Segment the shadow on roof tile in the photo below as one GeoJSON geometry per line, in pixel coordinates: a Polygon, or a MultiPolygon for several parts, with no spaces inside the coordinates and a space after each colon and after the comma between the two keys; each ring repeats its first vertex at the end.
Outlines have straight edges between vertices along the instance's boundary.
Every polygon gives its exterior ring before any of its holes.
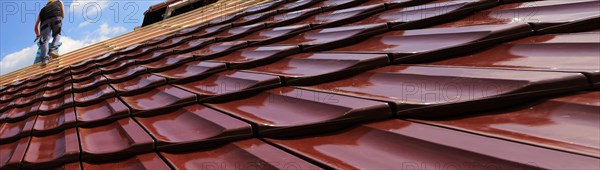
{"type": "Polygon", "coordinates": [[[78,127],[86,127],[97,126],[103,124],[109,123],[121,118],[129,116],[130,112],[128,107],[124,104],[117,98],[112,97],[88,106],[76,107],[78,127]]]}
{"type": "Polygon", "coordinates": [[[596,88],[600,88],[600,62],[597,62],[600,55],[600,39],[597,38],[600,34],[593,32],[582,32],[584,33],[561,34],[549,34],[541,36],[535,36],[502,44],[478,53],[431,63],[431,65],[448,66],[482,67],[489,68],[497,68],[521,70],[534,70],[545,71],[568,72],[578,72],[586,74],[596,88]]]}
{"type": "Polygon", "coordinates": [[[411,65],[404,66],[390,66],[365,72],[347,79],[301,88],[347,95],[395,103],[398,116],[424,118],[438,118],[459,113],[462,114],[481,110],[492,109],[507,106],[541,96],[584,90],[590,88],[584,75],[577,73],[560,73],[486,69],[464,68],[435,67],[411,65]]]}
{"type": "MultiPolygon", "coordinates": [[[[67,107],[72,106],[74,102],[73,97],[74,96],[70,93],[65,94],[65,95],[55,99],[47,100],[42,101],[40,106],[39,107],[39,111],[42,112],[51,112],[63,109],[67,107]]],[[[44,114],[46,113],[42,113],[40,114],[44,114]]]]}
{"type": "Polygon", "coordinates": [[[5,120],[7,122],[14,122],[23,120],[31,116],[37,115],[40,110],[40,103],[42,102],[36,102],[38,103],[33,103],[26,106],[22,107],[21,108],[17,107],[10,109],[2,114],[6,115],[5,120]]]}
{"type": "Polygon", "coordinates": [[[335,129],[359,122],[382,119],[392,117],[387,103],[367,100],[343,96],[298,89],[289,87],[280,88],[269,90],[248,98],[222,103],[207,105],[251,122],[257,127],[258,133],[262,136],[291,136],[308,134],[313,133],[321,133],[325,131],[335,129]]]}
{"type": "Polygon", "coordinates": [[[261,169],[280,169],[291,168],[291,167],[299,169],[322,169],[318,167],[292,155],[276,148],[257,139],[250,139],[231,143],[211,150],[210,150],[187,153],[161,153],[170,164],[174,165],[175,169],[201,169],[208,166],[211,167],[215,166],[225,169],[234,169],[237,167],[243,167],[261,169]]]}
{"type": "Polygon", "coordinates": [[[350,76],[360,71],[381,67],[389,64],[389,60],[387,56],[383,54],[342,54],[320,53],[302,53],[283,58],[276,62],[262,66],[245,70],[244,71],[256,73],[260,73],[281,76],[286,84],[291,85],[300,85],[315,84],[342,78],[350,76]]]}
{"type": "Polygon", "coordinates": [[[147,116],[159,114],[163,114],[175,109],[183,105],[186,105],[197,101],[195,94],[186,91],[170,85],[165,85],[160,87],[159,87],[145,93],[131,96],[121,96],[124,102],[132,108],[133,114],[143,116],[147,116]]]}
{"type": "Polygon", "coordinates": [[[460,27],[419,29],[402,31],[393,31],[372,37],[362,42],[352,45],[332,50],[336,52],[353,53],[385,53],[393,56],[394,62],[399,63],[414,63],[446,58],[458,55],[463,54],[494,45],[500,42],[526,36],[533,34],[530,26],[526,24],[506,24],[502,25],[484,25],[460,27]]]}
{"type": "Polygon", "coordinates": [[[272,88],[280,85],[281,83],[278,76],[250,73],[235,71],[224,71],[211,76],[204,79],[184,84],[176,85],[175,86],[197,94],[200,102],[207,102],[211,103],[237,99],[257,93],[263,90],[272,88]]]}
{"type": "Polygon", "coordinates": [[[598,158],[600,154],[600,117],[597,113],[600,108],[600,92],[588,92],[578,94],[546,99],[539,102],[530,102],[521,106],[484,113],[477,115],[438,120],[420,121],[426,123],[493,137],[504,139],[570,152],[582,154],[598,158]]]}
{"type": "Polygon", "coordinates": [[[75,161],[79,159],[80,153],[77,131],[74,127],[57,134],[43,137],[32,137],[31,141],[29,145],[28,149],[23,161],[23,168],[41,169],[50,168],[63,165],[65,163],[75,161]]]}
{"type": "Polygon", "coordinates": [[[197,104],[182,108],[170,113],[149,117],[136,117],[135,119],[139,121],[142,126],[157,140],[157,149],[161,151],[176,152],[195,150],[220,145],[226,142],[246,138],[252,137],[252,130],[250,125],[242,121],[229,116],[225,114],[203,106],[197,104]]]}
{"type": "Polygon", "coordinates": [[[155,153],[144,154],[138,155],[128,159],[122,160],[116,162],[102,163],[97,164],[84,162],[82,167],[88,170],[96,170],[119,169],[170,169],[168,165],[155,153]]]}
{"type": "Polygon", "coordinates": [[[262,46],[260,47],[251,47],[239,50],[231,54],[221,57],[210,60],[208,61],[227,63],[229,69],[237,69],[250,68],[267,64],[271,63],[280,59],[300,52],[300,48],[297,46],[262,46]]]}
{"type": "Polygon", "coordinates": [[[587,169],[593,169],[598,168],[597,159],[518,143],[432,126],[395,119],[381,122],[373,123],[334,133],[298,139],[266,139],[269,141],[335,169],[393,169],[399,166],[429,169],[441,166],[451,166],[459,169],[472,168],[479,169],[487,167],[492,167],[510,169],[562,169],[566,168],[587,169]],[[386,158],[384,159],[372,159],[374,158],[386,158]],[[568,162],[558,160],[569,160],[568,162]]]}
{"type": "Polygon", "coordinates": [[[153,151],[154,140],[131,118],[125,118],[107,125],[91,128],[79,128],[79,133],[81,144],[83,161],[90,162],[100,162],[116,160],[133,156],[139,153],[145,153],[153,151]]]}
{"type": "Polygon", "coordinates": [[[105,84],[101,85],[94,89],[79,93],[75,93],[73,94],[74,98],[74,100],[78,106],[84,105],[88,105],[96,103],[98,101],[104,100],[111,97],[115,96],[116,92],[109,85],[105,84]]]}
{"type": "Polygon", "coordinates": [[[157,87],[163,85],[167,83],[167,79],[163,77],[157,76],[153,74],[145,74],[138,76],[129,80],[119,83],[110,85],[117,91],[118,95],[122,96],[126,96],[141,93],[148,90],[149,89],[157,87]]]}
{"type": "Polygon", "coordinates": [[[227,69],[226,64],[222,63],[211,62],[201,61],[193,61],[184,64],[172,69],[154,74],[167,78],[171,82],[189,82],[195,80],[201,79],[213,74],[227,69]]]}
{"type": "Polygon", "coordinates": [[[30,140],[30,137],[26,137],[11,143],[5,144],[1,144],[0,147],[0,160],[0,169],[2,170],[6,170],[19,169],[20,167],[21,162],[24,156],[30,140]]]}
{"type": "Polygon", "coordinates": [[[21,121],[13,123],[6,122],[4,123],[0,123],[0,143],[7,143],[16,141],[23,137],[30,136],[30,132],[32,131],[35,121],[36,117],[34,116],[21,121]]]}
{"type": "Polygon", "coordinates": [[[74,108],[70,107],[56,112],[49,113],[46,115],[38,115],[34,126],[32,135],[37,136],[45,136],[57,133],[65,130],[66,129],[75,127],[76,123],[76,117],[74,108]]]}

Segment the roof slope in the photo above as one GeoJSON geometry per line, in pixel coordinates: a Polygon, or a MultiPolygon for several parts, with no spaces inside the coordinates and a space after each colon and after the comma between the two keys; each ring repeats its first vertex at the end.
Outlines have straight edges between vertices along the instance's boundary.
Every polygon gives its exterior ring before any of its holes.
{"type": "Polygon", "coordinates": [[[0,169],[37,168],[99,169],[122,168],[151,169],[206,169],[216,167],[226,169],[288,169],[396,169],[400,167],[475,169],[491,168],[600,169],[600,17],[598,0],[533,1],[455,0],[311,0],[289,1],[279,0],[253,6],[238,13],[220,17],[172,32],[150,37],[126,47],[26,80],[0,87],[0,169]]]}
{"type": "Polygon", "coordinates": [[[95,44],[90,45],[74,51],[61,55],[58,62],[53,62],[44,67],[38,65],[34,65],[6,74],[0,76],[0,85],[6,85],[10,83],[15,83],[27,79],[37,79],[45,73],[51,72],[58,68],[64,68],[70,65],[77,64],[88,59],[97,57],[109,52],[119,51],[129,46],[142,43],[156,37],[174,32],[185,28],[203,23],[215,18],[226,15],[236,14],[248,7],[267,2],[269,0],[219,0],[219,3],[214,3],[190,12],[174,17],[165,20],[124,34],[95,44]]]}

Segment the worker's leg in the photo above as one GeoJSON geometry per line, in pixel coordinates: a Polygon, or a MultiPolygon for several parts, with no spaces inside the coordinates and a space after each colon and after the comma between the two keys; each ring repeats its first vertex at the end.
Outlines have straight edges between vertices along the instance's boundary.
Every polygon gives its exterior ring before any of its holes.
{"type": "Polygon", "coordinates": [[[49,47],[49,40],[51,36],[51,29],[49,25],[47,25],[48,23],[43,23],[41,27],[42,27],[41,30],[40,46],[41,52],[41,61],[45,63],[48,59],[49,47]],[[44,24],[46,24],[46,25],[45,27],[44,24]]]}
{"type": "Polygon", "coordinates": [[[36,42],[36,44],[38,48],[36,52],[36,56],[34,60],[34,64],[35,64],[39,63],[43,61],[43,57],[41,55],[41,42],[37,41],[39,42],[36,42]]]}
{"type": "Polygon", "coordinates": [[[52,29],[52,31],[53,41],[50,47],[50,52],[52,52],[57,51],[61,43],[60,38],[61,40],[61,33],[62,23],[62,19],[60,18],[55,18],[53,19],[52,20],[50,24],[52,29]]]}

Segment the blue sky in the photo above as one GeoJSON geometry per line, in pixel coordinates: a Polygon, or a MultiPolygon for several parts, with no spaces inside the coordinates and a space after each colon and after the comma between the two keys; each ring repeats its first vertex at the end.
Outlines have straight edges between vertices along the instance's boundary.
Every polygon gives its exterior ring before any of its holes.
{"type": "MultiPolygon", "coordinates": [[[[102,0],[98,1],[88,0],[63,0],[66,12],[63,24],[63,45],[60,50],[60,54],[75,50],[88,45],[132,31],[135,27],[140,26],[143,20],[143,14],[149,7],[163,1],[157,0],[131,1],[117,0],[102,0]]],[[[34,43],[35,35],[33,30],[38,12],[46,4],[47,0],[0,0],[0,75],[8,73],[18,69],[32,64],[37,48],[34,43]]]]}

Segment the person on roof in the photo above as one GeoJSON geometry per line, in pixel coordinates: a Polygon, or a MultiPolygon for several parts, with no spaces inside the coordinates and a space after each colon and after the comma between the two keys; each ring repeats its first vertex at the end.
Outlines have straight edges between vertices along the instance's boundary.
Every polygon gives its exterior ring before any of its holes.
{"type": "Polygon", "coordinates": [[[41,61],[34,61],[37,62],[42,62],[43,65],[51,58],[58,58],[58,49],[61,44],[60,39],[62,23],[64,16],[64,3],[60,0],[48,0],[47,4],[42,8],[38,16],[34,30],[36,35],[36,40],[39,39],[41,61]],[[53,40],[50,46],[49,45],[50,36],[52,36],[53,40]]]}

